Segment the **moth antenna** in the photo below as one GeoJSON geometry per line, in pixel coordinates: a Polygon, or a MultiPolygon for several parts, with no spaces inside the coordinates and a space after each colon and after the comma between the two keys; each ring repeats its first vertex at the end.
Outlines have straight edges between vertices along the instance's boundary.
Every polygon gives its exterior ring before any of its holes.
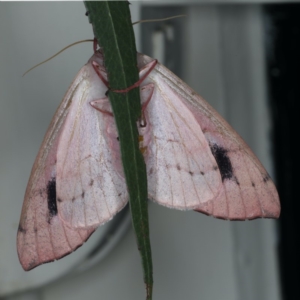
{"type": "MultiPolygon", "coordinates": [[[[88,40],[83,40],[75,42],[65,47],[61,50],[49,58],[37,64],[25,72],[22,76],[22,77],[37,67],[47,62],[61,53],[67,49],[77,44],[83,43],[86,42],[94,42],[94,50],[95,48],[95,39],[91,40],[92,39],[86,39],[88,40]]],[[[133,23],[131,24],[134,25],[141,23],[152,22],[157,22],[164,21],[176,18],[185,17],[187,16],[184,14],[180,15],[178,15],[170,17],[158,19],[141,20],[133,23]]],[[[86,12],[86,16],[88,13],[89,12],[86,12]]]]}
{"type": "MultiPolygon", "coordinates": [[[[94,51],[95,49],[95,39],[86,39],[88,40],[83,40],[75,42],[65,47],[61,50],[49,58],[37,64],[31,68],[26,71],[22,76],[22,77],[37,67],[47,62],[61,53],[67,49],[77,44],[83,43],[86,42],[94,42],[94,51]]],[[[180,15],[178,15],[170,17],[158,19],[141,20],[133,23],[131,24],[134,25],[141,23],[152,22],[157,22],[164,21],[176,18],[185,17],[187,16],[184,14],[180,15]]],[[[85,13],[88,14],[88,12],[85,13]]]]}
{"type": "Polygon", "coordinates": [[[24,76],[32,70],[41,65],[47,62],[61,53],[67,49],[77,44],[83,43],[86,42],[94,42],[94,40],[92,39],[86,39],[88,40],[83,40],[75,42],[65,47],[61,50],[49,58],[39,63],[28,70],[22,75],[22,77],[24,76]]]}
{"type": "Polygon", "coordinates": [[[178,15],[170,17],[158,19],[156,19],[142,20],[132,23],[132,25],[135,25],[139,23],[153,22],[157,22],[164,21],[176,18],[185,17],[188,15],[183,14],[182,15],[178,15]]]}

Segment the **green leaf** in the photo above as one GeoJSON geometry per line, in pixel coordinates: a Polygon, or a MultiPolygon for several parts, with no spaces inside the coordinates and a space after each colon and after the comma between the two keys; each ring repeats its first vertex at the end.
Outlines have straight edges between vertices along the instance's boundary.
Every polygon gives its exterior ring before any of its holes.
{"type": "Polygon", "coordinates": [[[141,106],[140,101],[139,88],[135,88],[124,94],[112,92],[112,90],[126,89],[139,80],[137,65],[137,54],[128,1],[102,1],[98,2],[88,1],[84,3],[88,11],[90,21],[93,25],[94,33],[103,50],[105,64],[108,75],[109,87],[110,87],[109,98],[113,111],[118,131],[124,172],[130,199],[129,198],[133,225],[136,233],[138,248],[141,254],[144,272],[144,280],[146,285],[147,295],[147,299],[152,299],[152,284],[153,286],[151,251],[149,233],[147,199],[147,185],[146,168],[143,156],[139,148],[138,137],[137,122],[141,114],[141,106]]]}

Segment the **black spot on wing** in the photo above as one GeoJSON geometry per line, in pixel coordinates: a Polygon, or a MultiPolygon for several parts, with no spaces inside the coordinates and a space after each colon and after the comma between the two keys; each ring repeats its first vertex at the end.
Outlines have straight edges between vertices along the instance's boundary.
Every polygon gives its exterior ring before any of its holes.
{"type": "Polygon", "coordinates": [[[47,196],[48,208],[49,216],[50,220],[53,216],[56,216],[58,211],[57,212],[56,194],[56,180],[57,179],[53,178],[48,182],[47,189],[47,196]]]}
{"type": "Polygon", "coordinates": [[[222,180],[223,183],[226,179],[235,181],[236,179],[233,173],[233,170],[232,165],[227,153],[228,151],[222,147],[221,147],[216,144],[210,144],[210,148],[213,155],[214,156],[219,168],[221,174],[222,180]]]}
{"type": "Polygon", "coordinates": [[[26,229],[24,229],[19,223],[18,231],[25,234],[26,233],[26,229]]]}
{"type": "Polygon", "coordinates": [[[263,178],[264,183],[268,182],[271,178],[269,174],[268,173],[266,174],[265,175],[263,178]]]}

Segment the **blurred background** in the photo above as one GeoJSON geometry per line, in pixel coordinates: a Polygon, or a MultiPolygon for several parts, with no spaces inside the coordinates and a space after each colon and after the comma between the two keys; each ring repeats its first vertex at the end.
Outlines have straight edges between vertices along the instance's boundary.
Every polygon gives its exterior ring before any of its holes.
{"type": "MultiPolygon", "coordinates": [[[[149,217],[154,269],[154,299],[249,300],[285,300],[298,299],[299,269],[298,231],[296,185],[299,175],[296,171],[296,157],[297,123],[295,103],[299,96],[299,67],[300,7],[297,3],[289,4],[285,1],[195,1],[166,1],[131,1],[132,21],[165,17],[182,14],[187,17],[163,22],[141,24],[135,26],[138,51],[156,58],[180,77],[217,109],[246,141],[260,159],[277,184],[283,209],[280,221],[264,220],[232,222],[215,219],[198,213],[171,210],[149,202],[149,217]]],[[[91,43],[77,45],[23,77],[23,73],[34,65],[46,59],[67,45],[79,40],[93,38],[92,29],[85,14],[83,2],[23,3],[6,3],[0,2],[0,205],[0,299],[145,299],[141,262],[127,209],[93,234],[89,241],[75,252],[61,260],[41,266],[29,272],[24,272],[19,263],[16,250],[16,235],[24,194],[32,165],[50,121],[65,92],[79,70],[87,61],[93,52],[91,43]]]]}

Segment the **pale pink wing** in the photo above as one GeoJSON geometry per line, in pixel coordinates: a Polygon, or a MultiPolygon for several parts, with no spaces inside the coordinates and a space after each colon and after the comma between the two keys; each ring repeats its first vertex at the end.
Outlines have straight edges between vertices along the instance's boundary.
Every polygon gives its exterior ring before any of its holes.
{"type": "MultiPolygon", "coordinates": [[[[34,164],[25,195],[17,238],[18,253],[21,264],[25,270],[29,270],[43,263],[58,259],[70,253],[83,244],[94,231],[97,226],[107,221],[115,214],[124,207],[127,201],[127,192],[124,178],[112,166],[112,155],[107,144],[103,138],[105,127],[102,118],[103,114],[90,106],[89,101],[104,97],[107,89],[93,69],[90,61],[96,61],[98,65],[103,66],[101,53],[96,53],[80,71],[66,94],[49,127],[34,164]],[[68,211],[78,217],[69,219],[68,211]],[[90,215],[86,219],[85,215],[90,215]]],[[[104,73],[104,67],[100,70],[104,73]]]]}
{"type": "MultiPolygon", "coordinates": [[[[149,197],[160,204],[179,209],[193,209],[219,218],[240,220],[258,218],[256,217],[277,218],[280,213],[280,206],[278,194],[274,185],[267,172],[247,145],[225,120],[204,100],[170,71],[162,65],[158,64],[143,83],[142,88],[146,89],[145,85],[152,83],[154,87],[152,98],[145,110],[149,131],[145,133],[145,141],[149,141],[147,145],[146,161],[148,174],[149,197]]],[[[143,55],[139,55],[139,65],[142,75],[145,71],[143,67],[153,59],[143,55]]]]}
{"type": "Polygon", "coordinates": [[[24,270],[29,270],[43,263],[49,262],[60,258],[70,253],[75,250],[84,243],[93,232],[94,228],[83,230],[73,230],[65,225],[58,216],[56,201],[56,156],[59,139],[72,99],[74,93],[81,89],[88,72],[88,67],[84,66],[76,77],[55,114],[50,125],[33,166],[25,195],[17,237],[17,248],[20,262],[24,270]]]}
{"type": "MultiPolygon", "coordinates": [[[[112,128],[116,135],[116,130],[113,117],[105,111],[101,112],[91,106],[91,102],[105,102],[102,106],[109,110],[110,106],[109,102],[105,95],[108,89],[100,79],[90,64],[88,64],[88,78],[82,82],[81,87],[73,93],[68,115],[67,116],[59,140],[57,154],[57,202],[59,217],[71,228],[93,228],[102,224],[108,221],[128,203],[128,195],[125,181],[120,170],[121,169],[119,146],[116,150],[110,143],[110,131],[112,128]],[[119,161],[120,168],[116,167],[115,161],[119,161]]],[[[90,60],[94,60],[102,67],[102,60],[95,56],[90,60]]],[[[115,139],[117,144],[117,135],[115,139]]],[[[101,72],[105,72],[103,68],[101,72]]]]}

